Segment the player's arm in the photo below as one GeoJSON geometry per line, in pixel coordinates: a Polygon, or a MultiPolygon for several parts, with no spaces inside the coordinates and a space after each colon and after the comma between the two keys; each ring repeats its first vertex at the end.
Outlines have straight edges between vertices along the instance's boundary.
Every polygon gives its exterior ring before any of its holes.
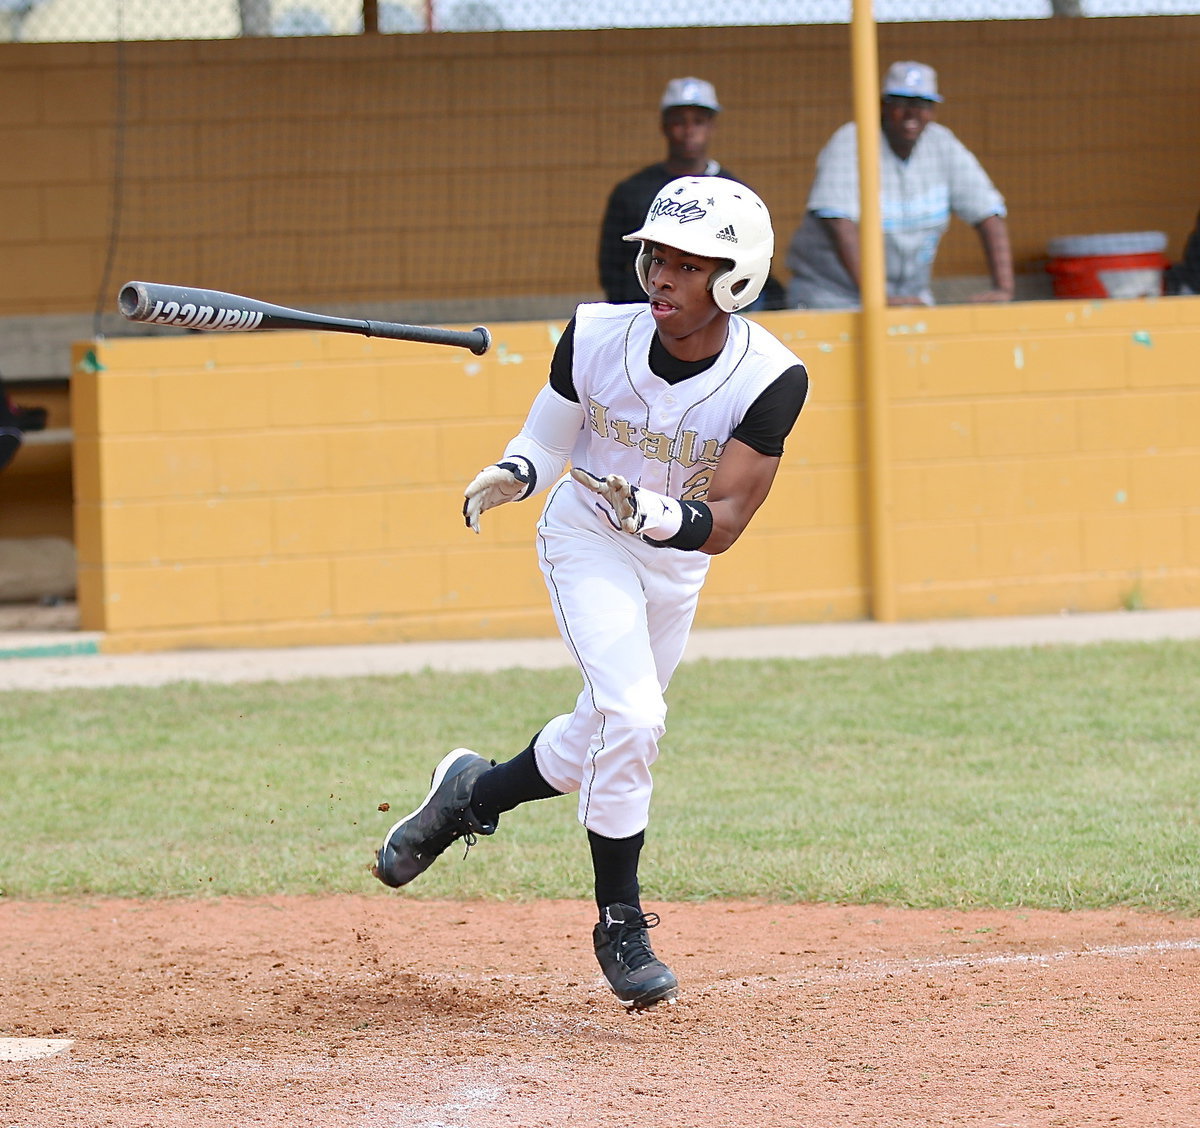
{"type": "Polygon", "coordinates": [[[969,300],[973,302],[1003,302],[1012,300],[1014,293],[1014,275],[1009,235],[1005,218],[1000,215],[990,215],[975,226],[988,262],[992,283],[992,290],[972,295],[969,300]]]}
{"type": "Polygon", "coordinates": [[[861,262],[859,228],[857,222],[848,218],[837,216],[819,216],[820,221],[833,245],[839,259],[857,288],[861,289],[861,262]]]}
{"type": "Polygon", "coordinates": [[[712,516],[712,530],[699,550],[711,556],[724,552],[736,542],[768,495],[781,460],[778,456],[764,455],[733,437],[726,443],[709,489],[707,503],[712,516]]]}
{"type": "Polygon", "coordinates": [[[556,347],[549,381],[536,396],[520,432],[506,446],[504,455],[494,464],[481,470],[465,489],[462,511],[466,526],[479,534],[479,519],[482,513],[499,505],[532,497],[546,488],[562,473],[584,422],[584,412],[571,381],[574,323],[573,318],[556,347]]]}
{"type": "Polygon", "coordinates": [[[725,445],[705,502],[667,497],[644,487],[631,485],[623,476],[612,474],[602,477],[575,466],[570,473],[577,482],[604,498],[612,510],[613,525],[658,547],[697,551],[710,555],[720,554],[734,544],[768,494],[781,458],[762,454],[732,437],[725,445]]]}

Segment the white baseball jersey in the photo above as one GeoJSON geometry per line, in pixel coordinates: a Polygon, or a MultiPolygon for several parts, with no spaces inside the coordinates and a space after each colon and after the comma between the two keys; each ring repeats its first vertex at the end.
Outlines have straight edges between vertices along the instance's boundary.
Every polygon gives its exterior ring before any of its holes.
{"type": "MultiPolygon", "coordinates": [[[[711,557],[701,552],[657,547],[614,527],[606,503],[567,475],[551,486],[538,528],[539,557],[560,632],[579,663],[585,682],[573,712],[548,721],[533,746],[540,773],[558,791],[579,791],[579,817],[587,828],[607,837],[624,839],[647,825],[652,784],[650,773],[666,723],[665,689],[683,652],[711,557]]],[[[650,370],[649,357],[656,326],[647,306],[580,305],[575,317],[573,379],[583,412],[583,426],[576,437],[571,462],[598,475],[621,474],[630,482],[683,500],[704,501],[722,450],[755,400],[786,371],[800,364],[794,354],[757,324],[731,315],[726,346],[709,369],[670,384],[650,370]]]]}

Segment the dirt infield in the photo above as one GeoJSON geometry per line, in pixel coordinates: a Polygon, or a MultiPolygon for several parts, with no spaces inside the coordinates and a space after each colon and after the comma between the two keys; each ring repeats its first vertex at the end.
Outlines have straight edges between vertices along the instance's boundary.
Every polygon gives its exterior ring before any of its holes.
{"type": "Polygon", "coordinates": [[[583,903],[429,903],[387,895],[336,898],[48,904],[0,902],[1,1035],[74,1040],[53,1058],[0,1064],[0,1123],[6,1128],[299,1125],[375,1128],[583,1128],[598,1125],[668,1128],[802,1128],[945,1125],[1193,1128],[1200,1120],[1200,922],[1127,912],[922,912],[872,907],[646,903],[664,919],[652,937],[682,982],[679,1004],[628,1016],[600,982],[588,939],[593,909],[583,903]]]}

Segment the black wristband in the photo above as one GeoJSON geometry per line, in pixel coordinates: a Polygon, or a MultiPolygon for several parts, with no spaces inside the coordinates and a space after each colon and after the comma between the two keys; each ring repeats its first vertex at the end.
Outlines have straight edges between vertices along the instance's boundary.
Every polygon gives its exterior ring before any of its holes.
{"type": "Polygon", "coordinates": [[[496,464],[510,471],[525,487],[516,500],[522,500],[535,491],[537,478],[536,469],[528,458],[518,455],[512,455],[496,464]]]}
{"type": "Polygon", "coordinates": [[[704,502],[680,501],[682,525],[678,532],[666,540],[656,540],[643,535],[642,540],[653,546],[663,548],[673,548],[685,551],[695,551],[701,549],[710,537],[713,527],[713,518],[711,510],[704,502]]]}

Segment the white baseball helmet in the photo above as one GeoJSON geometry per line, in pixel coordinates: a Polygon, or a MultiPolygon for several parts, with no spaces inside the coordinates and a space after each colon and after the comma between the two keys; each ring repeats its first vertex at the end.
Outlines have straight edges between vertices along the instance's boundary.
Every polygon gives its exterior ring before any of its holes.
{"type": "Polygon", "coordinates": [[[624,236],[625,241],[643,243],[636,261],[636,270],[643,289],[649,294],[650,245],[659,244],[695,255],[729,260],[732,264],[729,270],[715,272],[709,286],[718,308],[729,314],[750,305],[759,295],[767,279],[774,250],[774,236],[769,213],[763,201],[745,185],[717,176],[692,176],[673,180],[661,189],[649,209],[641,229],[624,236]]]}

